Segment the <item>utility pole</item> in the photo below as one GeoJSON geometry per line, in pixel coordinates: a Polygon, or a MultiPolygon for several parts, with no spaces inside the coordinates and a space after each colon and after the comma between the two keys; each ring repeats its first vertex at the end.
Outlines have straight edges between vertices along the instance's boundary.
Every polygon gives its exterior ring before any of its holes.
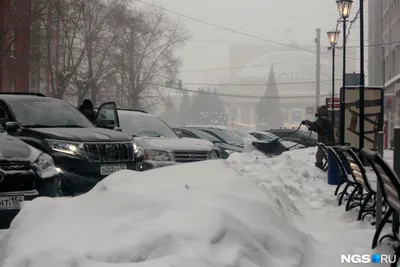
{"type": "Polygon", "coordinates": [[[321,65],[320,61],[321,57],[321,29],[317,27],[316,32],[317,35],[315,40],[316,46],[316,110],[320,104],[320,75],[321,65]]]}

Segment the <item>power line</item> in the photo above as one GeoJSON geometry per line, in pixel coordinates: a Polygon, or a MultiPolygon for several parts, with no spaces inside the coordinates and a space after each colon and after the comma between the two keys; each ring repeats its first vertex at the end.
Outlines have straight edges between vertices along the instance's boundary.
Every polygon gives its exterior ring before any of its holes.
{"type": "MultiPolygon", "coordinates": [[[[311,95],[293,96],[286,96],[268,97],[264,96],[246,95],[227,94],[221,93],[217,93],[202,91],[200,91],[188,89],[173,87],[167,87],[159,84],[151,83],[151,85],[160,86],[164,87],[165,88],[171,89],[179,91],[190,92],[200,94],[213,95],[227,97],[252,98],[251,99],[302,99],[311,98],[315,98],[315,95],[311,95]]],[[[319,97],[331,97],[331,94],[327,94],[326,95],[322,95],[319,97]]]]}
{"type": "MultiPolygon", "coordinates": [[[[299,47],[292,45],[272,40],[260,37],[250,34],[239,31],[222,26],[212,23],[201,20],[197,18],[193,17],[174,11],[153,4],[140,0],[136,0],[134,1],[140,2],[147,5],[152,6],[173,14],[204,24],[215,27],[220,29],[238,34],[252,38],[264,41],[283,46],[296,49],[310,52],[314,53],[317,52],[306,48],[299,47]]],[[[346,56],[346,58],[357,60],[359,60],[360,59],[346,56]]],[[[323,54],[327,54],[329,53],[325,53],[323,54]]]]}
{"type": "MultiPolygon", "coordinates": [[[[272,11],[278,7],[280,7],[283,1],[280,4],[270,9],[259,16],[258,16],[243,24],[234,30],[239,30],[250,24],[250,23],[259,19],[270,13],[272,11]]],[[[203,44],[191,51],[191,52],[195,52],[210,44],[220,40],[225,37],[229,35],[229,33],[227,33],[215,39],[203,44]]]]}
{"type": "MultiPolygon", "coordinates": [[[[268,66],[284,64],[288,64],[292,63],[301,62],[308,60],[314,60],[314,58],[309,58],[311,59],[306,59],[293,61],[279,62],[268,64],[252,65],[248,65],[229,67],[224,68],[196,69],[182,70],[179,72],[197,72],[208,71],[227,70],[235,69],[250,68],[254,68],[268,66]]],[[[396,41],[387,43],[380,44],[382,43],[377,44],[365,45],[365,47],[373,47],[390,45],[395,44],[400,44],[400,41],[396,41]]],[[[348,48],[358,48],[361,46],[345,46],[348,48]]],[[[328,66],[326,67],[330,67],[332,66],[328,66]]],[[[326,57],[328,56],[323,56],[326,57]]]]}
{"type": "MultiPolygon", "coordinates": [[[[312,81],[296,82],[285,82],[269,84],[265,83],[261,83],[256,84],[252,83],[245,84],[225,83],[197,83],[193,82],[183,83],[181,84],[190,85],[194,85],[213,86],[230,86],[234,87],[249,86],[259,86],[278,85],[287,85],[306,84],[311,84],[316,83],[316,80],[312,81]]],[[[329,79],[331,80],[322,80],[319,82],[330,82],[333,80],[329,79]]],[[[342,80],[340,79],[334,79],[337,80],[342,80]]]]}
{"type": "MultiPolygon", "coordinates": [[[[183,70],[179,71],[182,72],[197,72],[206,71],[225,70],[238,69],[247,68],[251,68],[260,67],[277,65],[294,63],[299,62],[303,62],[307,60],[314,60],[314,58],[309,58],[311,59],[293,60],[294,61],[279,62],[267,64],[253,65],[246,65],[230,67],[222,68],[201,69],[183,70]]],[[[325,57],[327,57],[326,55],[325,57]]]]}

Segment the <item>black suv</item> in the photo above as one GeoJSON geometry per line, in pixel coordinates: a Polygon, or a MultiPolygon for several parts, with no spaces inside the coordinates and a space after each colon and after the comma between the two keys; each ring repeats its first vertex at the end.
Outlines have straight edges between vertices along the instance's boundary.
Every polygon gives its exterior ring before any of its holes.
{"type": "Polygon", "coordinates": [[[21,202],[34,199],[39,196],[55,197],[62,196],[59,173],[56,168],[52,159],[49,155],[30,146],[17,138],[11,136],[6,133],[3,128],[5,121],[1,119],[0,124],[0,229],[8,228],[12,220],[19,211],[21,202]]]}
{"type": "Polygon", "coordinates": [[[119,124],[116,106],[114,102],[105,103],[99,107],[99,111],[110,110],[115,116],[115,120],[105,120],[96,116],[96,127],[82,114],[74,107],[62,100],[39,95],[17,94],[6,94],[0,94],[0,107],[5,113],[5,129],[11,135],[16,136],[30,145],[50,155],[53,159],[62,177],[62,190],[64,195],[71,196],[87,192],[102,179],[114,172],[124,169],[135,169],[135,158],[133,146],[133,138],[119,131],[119,124]]]}

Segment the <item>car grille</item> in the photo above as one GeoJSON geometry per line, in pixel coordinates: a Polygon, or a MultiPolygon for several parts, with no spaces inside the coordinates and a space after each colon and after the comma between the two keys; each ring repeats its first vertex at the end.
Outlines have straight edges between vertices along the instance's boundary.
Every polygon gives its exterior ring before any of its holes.
{"type": "Polygon", "coordinates": [[[36,188],[35,181],[37,177],[31,166],[30,162],[0,162],[0,169],[4,174],[3,178],[0,183],[0,192],[28,191],[36,188]]]}
{"type": "Polygon", "coordinates": [[[174,152],[175,161],[183,163],[200,161],[207,160],[208,158],[208,152],[204,151],[195,151],[197,152],[191,151],[178,151],[174,152]]]}
{"type": "Polygon", "coordinates": [[[133,144],[131,143],[84,143],[84,149],[87,154],[88,160],[91,162],[107,163],[112,162],[116,162],[133,161],[134,157],[133,144]]]}
{"type": "Polygon", "coordinates": [[[21,171],[25,170],[25,171],[33,169],[30,163],[22,162],[10,162],[4,163],[6,162],[0,162],[0,170],[9,171],[16,171],[20,170],[21,171]]]}

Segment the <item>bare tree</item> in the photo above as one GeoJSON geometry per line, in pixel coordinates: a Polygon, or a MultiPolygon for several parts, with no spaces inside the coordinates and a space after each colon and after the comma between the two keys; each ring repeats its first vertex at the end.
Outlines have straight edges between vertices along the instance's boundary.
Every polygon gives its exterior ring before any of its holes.
{"type": "Polygon", "coordinates": [[[126,8],[126,5],[124,1],[117,2],[114,0],[100,4],[97,0],[87,0],[85,3],[84,16],[81,22],[81,29],[80,34],[83,38],[82,43],[85,48],[85,56],[82,62],[81,68],[76,73],[74,79],[76,86],[79,102],[81,102],[85,96],[89,95],[94,104],[101,96],[102,92],[110,88],[110,82],[116,74],[116,66],[115,62],[118,52],[115,48],[116,41],[122,32],[121,27],[122,22],[119,16],[123,16],[126,8]],[[102,25],[100,26],[93,36],[93,28],[97,25],[102,25]]]}
{"type": "Polygon", "coordinates": [[[66,94],[68,89],[74,84],[80,90],[73,92],[82,95],[93,86],[94,69],[92,56],[101,50],[99,38],[103,38],[110,30],[110,19],[125,0],[111,1],[112,5],[104,1],[88,0],[59,0],[55,1],[47,0],[46,15],[42,17],[41,23],[44,33],[43,41],[41,46],[42,64],[45,70],[49,86],[50,91],[54,97],[61,98],[66,94]]]}
{"type": "Polygon", "coordinates": [[[189,36],[180,23],[170,20],[163,11],[150,8],[143,12],[136,11],[131,13],[126,19],[127,24],[119,41],[119,45],[124,60],[120,66],[123,79],[123,91],[128,101],[127,105],[132,108],[148,108],[157,103],[162,99],[162,95],[160,91],[165,80],[175,80],[180,65],[180,61],[175,54],[175,50],[189,39],[189,36]]]}

